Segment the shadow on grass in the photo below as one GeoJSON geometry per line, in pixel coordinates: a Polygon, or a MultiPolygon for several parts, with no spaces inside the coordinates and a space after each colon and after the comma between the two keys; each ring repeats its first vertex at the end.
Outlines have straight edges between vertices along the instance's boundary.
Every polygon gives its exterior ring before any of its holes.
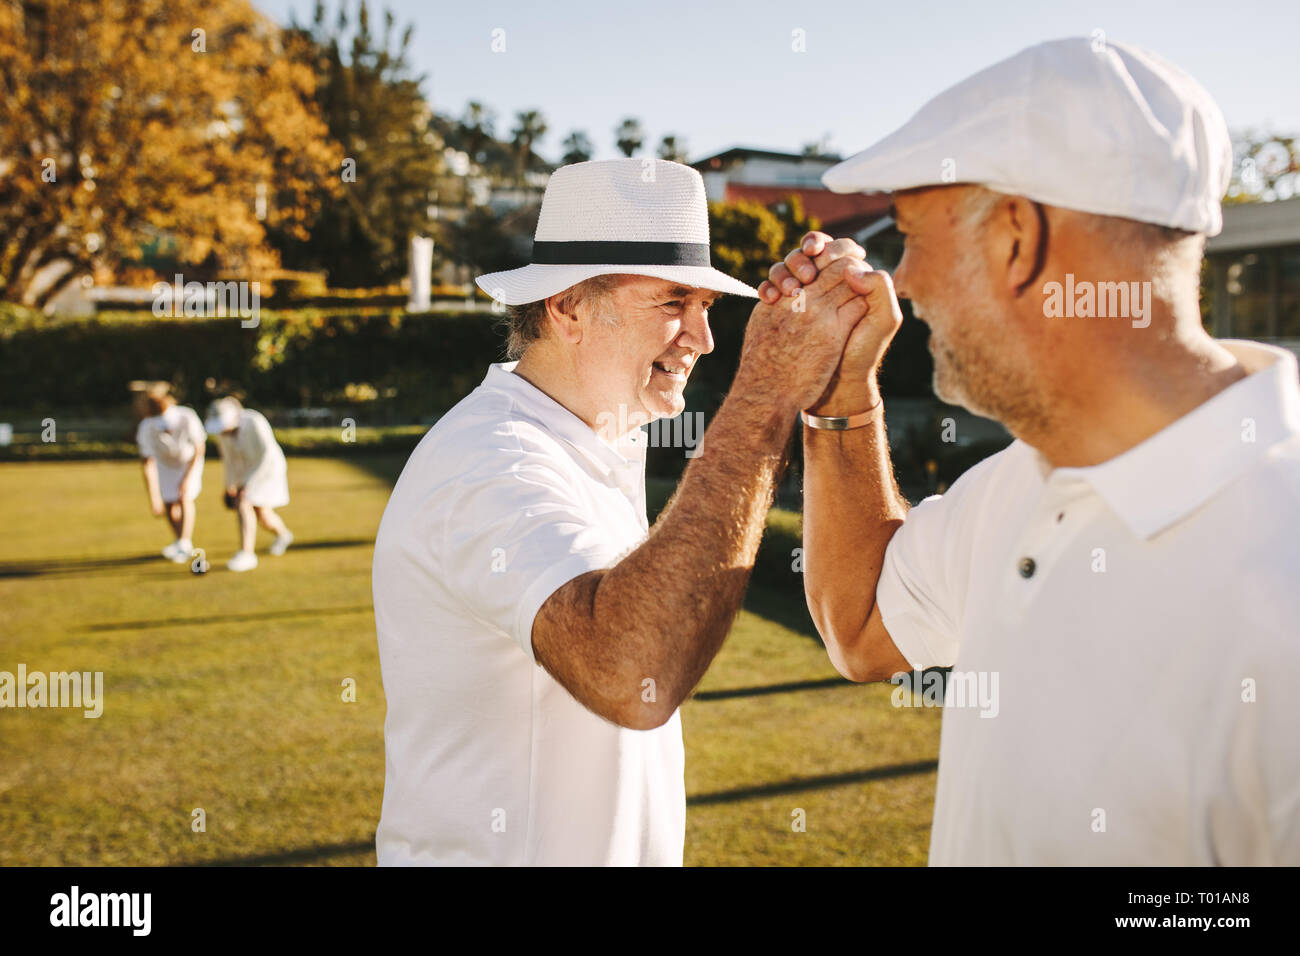
{"type": "Polygon", "coordinates": [[[374,544],[374,537],[364,537],[360,538],[349,538],[314,540],[295,540],[290,549],[290,554],[294,551],[324,549],[344,548],[370,546],[374,544]]]}
{"type": "MultiPolygon", "coordinates": [[[[0,579],[48,576],[74,576],[131,567],[150,565],[162,567],[168,563],[159,553],[151,553],[144,555],[129,555],[101,558],[57,558],[12,562],[0,562],[0,579]]],[[[360,547],[367,547],[373,545],[373,537],[296,541],[292,550],[309,550],[360,547]]]]}
{"type": "Polygon", "coordinates": [[[744,609],[771,622],[775,623],[821,644],[821,639],[811,618],[803,594],[787,588],[778,588],[761,581],[757,582],[751,580],[744,599],[744,609]]]}
{"type": "Polygon", "coordinates": [[[375,841],[371,840],[303,848],[268,854],[223,858],[210,861],[200,861],[186,865],[197,867],[272,866],[278,866],[317,862],[331,857],[351,855],[375,850],[375,841]]]}
{"type": "Polygon", "coordinates": [[[699,701],[708,701],[741,698],[791,692],[837,688],[845,686],[858,686],[841,677],[741,688],[697,692],[691,699],[699,701]]]}
{"type": "Polygon", "coordinates": [[[372,613],[372,605],[367,605],[331,608],[310,608],[276,611],[191,617],[180,617],[150,620],[115,622],[91,624],[81,630],[87,632],[100,632],[123,631],[247,621],[260,621],[367,613],[372,613]]]}
{"type": "Polygon", "coordinates": [[[347,456],[345,460],[348,464],[385,482],[391,487],[395,485],[410,455],[410,450],[399,453],[379,453],[347,456]]]}
{"type": "Polygon", "coordinates": [[[15,562],[0,562],[0,579],[33,577],[47,575],[71,575],[109,569],[149,564],[162,564],[166,561],[158,552],[145,555],[137,555],[92,559],[52,559],[15,562]]]}
{"type": "MultiPolygon", "coordinates": [[[[937,759],[867,769],[844,773],[794,779],[770,784],[687,796],[687,806],[717,805],[831,788],[861,783],[936,772],[938,763],[937,759]]],[[[188,864],[201,867],[252,866],[276,866],[317,862],[333,857],[350,855],[373,850],[375,845],[373,840],[302,848],[275,853],[225,858],[188,864]]]]}
{"type": "Polygon", "coordinates": [[[751,787],[687,796],[687,806],[714,805],[842,786],[852,784],[935,772],[939,763],[936,759],[849,772],[810,777],[751,787]]]}

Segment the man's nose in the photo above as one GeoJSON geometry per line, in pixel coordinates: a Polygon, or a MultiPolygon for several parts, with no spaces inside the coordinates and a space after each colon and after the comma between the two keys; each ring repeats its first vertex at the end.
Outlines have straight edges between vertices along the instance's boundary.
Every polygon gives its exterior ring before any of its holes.
{"type": "Polygon", "coordinates": [[[688,347],[700,354],[708,354],[714,350],[714,342],[708,320],[708,310],[701,305],[694,305],[687,308],[687,314],[683,324],[683,328],[678,340],[683,347],[688,347]]]}
{"type": "Polygon", "coordinates": [[[905,250],[892,275],[895,294],[900,299],[910,299],[910,269],[907,251],[905,250]]]}

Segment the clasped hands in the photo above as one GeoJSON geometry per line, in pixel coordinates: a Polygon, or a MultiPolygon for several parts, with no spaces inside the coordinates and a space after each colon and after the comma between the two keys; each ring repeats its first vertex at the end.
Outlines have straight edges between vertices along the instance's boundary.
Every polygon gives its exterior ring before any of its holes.
{"type": "Polygon", "coordinates": [[[825,416],[847,416],[866,411],[880,401],[875,372],[903,318],[889,273],[873,270],[866,262],[864,249],[851,239],[835,239],[822,232],[809,232],[797,248],[769,269],[769,278],[758,287],[760,299],[750,317],[736,377],[743,383],[786,401],[795,409],[825,416]]]}

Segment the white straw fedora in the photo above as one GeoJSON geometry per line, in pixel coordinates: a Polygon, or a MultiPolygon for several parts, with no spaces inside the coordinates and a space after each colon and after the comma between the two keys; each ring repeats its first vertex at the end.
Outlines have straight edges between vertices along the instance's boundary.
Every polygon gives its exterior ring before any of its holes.
{"type": "Polygon", "coordinates": [[[574,164],[558,168],[551,176],[544,195],[529,266],[479,276],[475,282],[486,293],[506,305],[519,305],[547,298],[589,278],[607,274],[630,274],[659,278],[714,291],[757,298],[757,290],[711,267],[707,203],[702,176],[690,167],[665,160],[632,158],[574,164]]]}

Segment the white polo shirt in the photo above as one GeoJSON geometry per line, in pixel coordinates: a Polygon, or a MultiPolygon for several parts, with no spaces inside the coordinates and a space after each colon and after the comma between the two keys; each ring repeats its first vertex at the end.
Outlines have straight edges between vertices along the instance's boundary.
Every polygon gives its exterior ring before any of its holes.
{"type": "Polygon", "coordinates": [[[1246,342],[1222,342],[1251,374],[1139,445],[1097,467],[1052,469],[1034,449],[1019,441],[965,473],[944,496],[928,498],[912,510],[888,547],[876,594],[884,624],[912,667],[953,666],[953,675],[997,675],[996,707],[950,706],[943,717],[930,864],[1300,865],[1300,416],[1296,358],[1287,351],[1246,342]]]}
{"type": "Polygon", "coordinates": [[[684,751],[679,714],[650,732],[623,729],[585,709],[534,660],[530,633],[537,610],[562,585],[585,572],[611,567],[648,537],[644,479],[646,441],[636,429],[616,445],[608,444],[578,418],[513,371],[515,363],[491,365],[482,384],[437,422],[416,448],[395,487],[378,532],[373,567],[373,591],[382,674],[387,703],[385,792],[376,841],[380,865],[457,864],[526,865],[682,865],[685,818],[684,751]]]}

